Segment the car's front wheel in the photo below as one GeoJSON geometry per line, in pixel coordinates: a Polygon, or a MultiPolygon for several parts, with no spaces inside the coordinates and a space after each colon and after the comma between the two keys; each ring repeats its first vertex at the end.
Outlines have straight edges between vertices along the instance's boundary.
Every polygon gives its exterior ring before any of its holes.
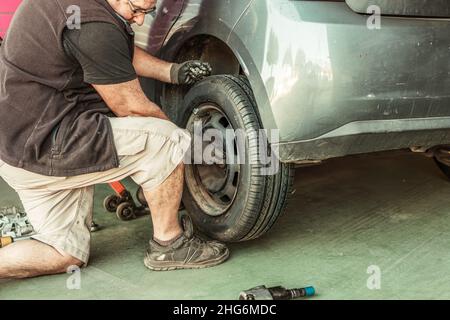
{"type": "Polygon", "coordinates": [[[278,159],[267,164],[264,147],[267,146],[260,122],[256,113],[256,103],[251,89],[245,78],[230,76],[214,76],[206,79],[192,87],[185,97],[182,108],[179,113],[178,125],[187,129],[192,133],[191,164],[186,165],[185,190],[182,200],[199,230],[212,237],[224,241],[241,241],[257,238],[268,231],[283,211],[288,196],[291,192],[294,171],[292,165],[280,163],[278,159]],[[222,163],[216,160],[213,164],[204,157],[212,154],[217,159],[227,159],[222,163]],[[213,133],[214,138],[203,140],[208,131],[213,133]],[[245,133],[245,141],[240,143],[241,133],[245,133]],[[212,153],[206,152],[211,145],[215,146],[212,153]],[[230,135],[231,131],[236,135],[230,135]]]}

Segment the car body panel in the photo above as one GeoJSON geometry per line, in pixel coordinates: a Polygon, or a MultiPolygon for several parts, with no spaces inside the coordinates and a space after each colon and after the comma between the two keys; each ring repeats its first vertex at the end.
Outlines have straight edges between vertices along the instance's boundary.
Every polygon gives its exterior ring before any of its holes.
{"type": "MultiPolygon", "coordinates": [[[[277,128],[280,129],[282,142],[314,139],[355,121],[385,120],[450,116],[450,58],[449,21],[383,18],[381,30],[369,30],[366,25],[367,17],[352,12],[344,3],[324,2],[272,1],[254,1],[249,11],[234,31],[246,46],[248,52],[252,52],[253,61],[266,89],[277,128]]],[[[256,76],[249,74],[250,81],[256,76]]]]}
{"type": "MultiPolygon", "coordinates": [[[[177,57],[183,45],[198,36],[207,35],[214,37],[226,44],[229,37],[240,18],[246,11],[251,0],[244,0],[234,1],[231,7],[229,1],[183,0],[168,0],[158,3],[158,12],[155,18],[148,17],[143,26],[132,26],[136,33],[137,45],[145,49],[150,53],[168,61],[172,61],[177,62],[177,57]],[[160,27],[161,21],[165,24],[163,17],[161,15],[165,12],[174,12],[176,8],[180,8],[181,6],[182,10],[177,19],[172,25],[168,32],[163,28],[160,27]]],[[[148,96],[165,107],[166,102],[161,98],[162,92],[162,87],[154,81],[150,79],[141,79],[145,91],[148,96]]]]}
{"type": "MultiPolygon", "coordinates": [[[[269,0],[224,1],[218,0],[185,0],[184,8],[159,50],[155,51],[162,58],[171,60],[186,41],[200,35],[207,35],[219,39],[229,47],[238,60],[253,89],[258,105],[258,112],[265,129],[280,129],[281,160],[285,162],[308,159],[324,159],[329,157],[358,153],[357,148],[350,148],[343,143],[341,152],[327,152],[327,148],[335,149],[335,144],[339,144],[339,137],[346,141],[351,141],[347,137],[352,135],[357,143],[357,135],[374,135],[365,141],[373,144],[373,151],[404,148],[426,144],[430,146],[449,143],[448,134],[436,134],[436,130],[450,129],[450,37],[450,19],[382,17],[380,30],[367,27],[368,16],[354,12],[345,2],[269,0]],[[320,151],[302,154],[302,145],[310,145],[313,141],[314,148],[321,147],[320,151]],[[389,133],[404,137],[387,143],[386,139],[392,139],[389,133]],[[420,131],[420,135],[410,133],[420,131]]],[[[362,153],[370,151],[370,145],[360,148],[362,153]]]]}
{"type": "Polygon", "coordinates": [[[160,56],[169,58],[174,56],[177,52],[182,44],[192,38],[202,35],[207,35],[212,36],[226,43],[235,26],[247,9],[252,0],[242,0],[233,2],[231,6],[229,1],[218,1],[214,0],[210,1],[202,0],[185,0],[184,10],[180,16],[179,20],[175,23],[173,28],[170,32],[160,52],[160,56]]]}

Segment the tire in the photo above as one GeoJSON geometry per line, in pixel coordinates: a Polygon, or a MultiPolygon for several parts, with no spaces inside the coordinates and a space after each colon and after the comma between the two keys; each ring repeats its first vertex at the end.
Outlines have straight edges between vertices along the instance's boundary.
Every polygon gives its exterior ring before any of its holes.
{"type": "Polygon", "coordinates": [[[190,164],[186,165],[186,179],[183,201],[197,228],[202,232],[215,239],[228,242],[236,242],[258,238],[269,230],[284,210],[288,196],[291,194],[294,171],[292,165],[280,163],[277,159],[279,169],[274,175],[265,175],[260,152],[259,140],[263,138],[251,132],[258,132],[262,127],[256,112],[257,106],[250,86],[246,78],[223,75],[210,77],[196,84],[186,95],[175,123],[181,127],[186,128],[192,133],[192,119],[199,119],[208,125],[208,121],[215,124],[220,123],[225,128],[230,126],[234,129],[241,129],[246,132],[248,136],[245,145],[246,160],[244,164],[224,165],[220,166],[216,165],[211,166],[190,164]],[[249,155],[253,156],[254,161],[247,161],[249,155]],[[209,176],[203,172],[215,172],[209,176]],[[223,185],[226,192],[217,187],[223,185]],[[224,172],[225,178],[217,174],[224,172]]]}
{"type": "Polygon", "coordinates": [[[437,165],[447,178],[450,179],[450,166],[448,166],[445,164],[441,162],[435,157],[434,156],[434,160],[437,165]]]}

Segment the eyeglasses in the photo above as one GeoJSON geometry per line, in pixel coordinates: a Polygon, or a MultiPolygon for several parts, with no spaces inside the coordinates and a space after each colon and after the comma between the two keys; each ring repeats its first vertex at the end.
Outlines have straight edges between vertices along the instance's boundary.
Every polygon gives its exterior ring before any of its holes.
{"type": "Polygon", "coordinates": [[[151,13],[155,11],[156,11],[156,6],[153,7],[149,9],[138,8],[134,6],[131,0],[128,0],[128,2],[132,11],[134,15],[142,14],[146,15],[151,13]]]}

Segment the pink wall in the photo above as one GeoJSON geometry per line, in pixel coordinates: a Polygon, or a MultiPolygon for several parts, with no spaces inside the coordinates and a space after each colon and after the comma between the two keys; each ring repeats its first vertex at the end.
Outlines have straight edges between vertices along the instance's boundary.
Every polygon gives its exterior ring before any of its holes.
{"type": "Polygon", "coordinates": [[[20,4],[21,0],[0,0],[0,37],[3,37],[8,27],[14,12],[18,6],[20,4]]]}

